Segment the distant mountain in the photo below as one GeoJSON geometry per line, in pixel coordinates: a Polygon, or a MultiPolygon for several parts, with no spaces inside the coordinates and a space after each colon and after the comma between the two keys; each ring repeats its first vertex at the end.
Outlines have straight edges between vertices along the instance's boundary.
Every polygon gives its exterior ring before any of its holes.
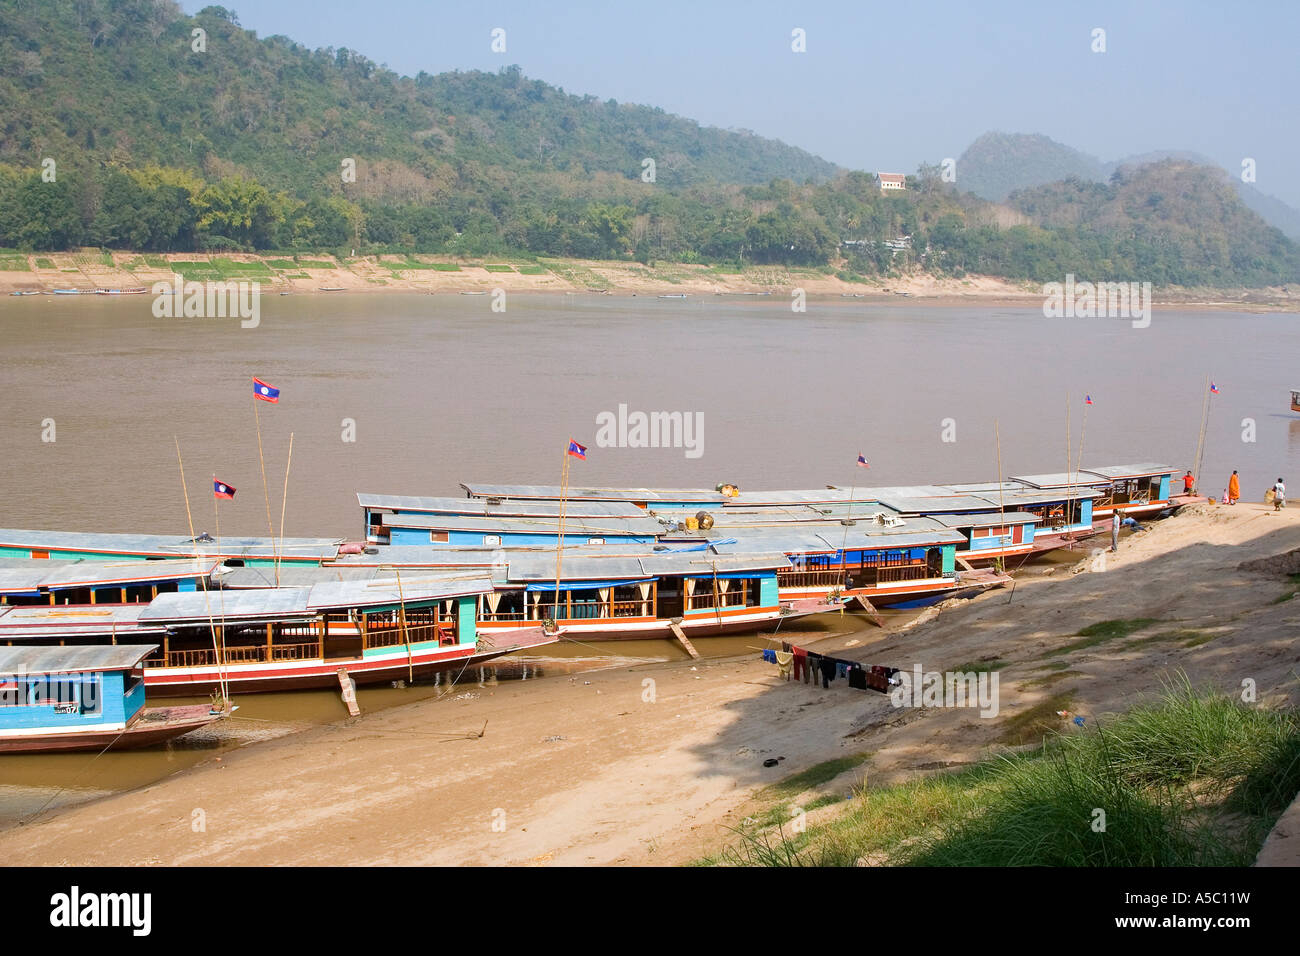
{"type": "Polygon", "coordinates": [[[1075,178],[1086,181],[1104,181],[1110,175],[1101,161],[1042,135],[1015,134],[992,132],[982,135],[971,144],[957,161],[957,188],[994,202],[1001,202],[1015,190],[1075,178]]]}
{"type": "MultiPolygon", "coordinates": [[[[989,132],[977,138],[960,157],[957,164],[959,188],[994,202],[1001,202],[1015,191],[1073,178],[1088,182],[1108,182],[1116,170],[1169,160],[1195,164],[1221,170],[1220,166],[1208,157],[1189,151],[1163,150],[1134,155],[1106,162],[1042,135],[989,132]]],[[[1241,182],[1238,171],[1225,170],[1243,203],[1268,223],[1292,238],[1300,239],[1300,212],[1277,198],[1262,192],[1255,185],[1241,182]]]]}
{"type": "Polygon", "coordinates": [[[1300,248],[1275,228],[1270,228],[1242,202],[1231,178],[1221,169],[1175,158],[1157,162],[1120,166],[1105,184],[1074,179],[1029,187],[1013,192],[1006,203],[1045,229],[1083,238],[1103,238],[1112,247],[1102,255],[1118,263],[1158,285],[1228,285],[1249,275],[1250,284],[1266,285],[1293,282],[1300,273],[1300,248]]]}

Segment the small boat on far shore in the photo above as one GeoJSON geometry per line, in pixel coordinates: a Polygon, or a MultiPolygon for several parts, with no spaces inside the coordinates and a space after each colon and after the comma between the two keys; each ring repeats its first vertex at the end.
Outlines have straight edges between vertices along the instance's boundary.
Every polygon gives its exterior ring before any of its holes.
{"type": "Polygon", "coordinates": [[[46,294],[61,295],[79,295],[83,294],[82,290],[76,289],[55,289],[46,294]]]}
{"type": "Polygon", "coordinates": [[[1300,412],[1300,389],[1291,389],[1291,410],[1294,412],[1300,412]]]}
{"type": "Polygon", "coordinates": [[[127,288],[96,289],[94,294],[115,296],[122,295],[133,295],[144,294],[147,290],[143,287],[129,287],[127,288]]]}
{"type": "Polygon", "coordinates": [[[209,724],[227,715],[208,704],[145,708],[144,659],[159,649],[153,644],[70,647],[17,646],[0,648],[0,753],[36,753],[135,749],[164,742],[209,724]]]}

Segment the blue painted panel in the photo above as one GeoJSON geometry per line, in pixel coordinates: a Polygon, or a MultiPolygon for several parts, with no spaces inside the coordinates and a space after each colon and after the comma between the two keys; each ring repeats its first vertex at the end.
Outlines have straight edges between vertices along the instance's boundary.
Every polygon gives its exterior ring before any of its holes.
{"type": "Polygon", "coordinates": [[[766,574],[760,577],[759,606],[772,606],[778,604],[778,587],[776,573],[766,574]]]}

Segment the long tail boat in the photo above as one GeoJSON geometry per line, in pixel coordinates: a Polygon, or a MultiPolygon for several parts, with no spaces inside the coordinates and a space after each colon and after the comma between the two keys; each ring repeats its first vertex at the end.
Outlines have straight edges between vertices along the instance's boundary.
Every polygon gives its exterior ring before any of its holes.
{"type": "MultiPolygon", "coordinates": [[[[691,637],[755,631],[786,619],[832,610],[824,595],[785,594],[778,580],[792,565],[787,555],[778,551],[725,555],[706,550],[621,552],[612,548],[566,549],[561,558],[557,591],[557,564],[555,550],[465,550],[393,546],[373,548],[376,553],[342,556],[329,570],[401,568],[415,575],[430,562],[451,562],[465,573],[491,573],[494,587],[478,597],[477,618],[481,634],[506,635],[543,625],[565,639],[608,640],[675,637],[675,629],[691,637]]],[[[242,571],[222,576],[229,585],[256,584],[264,571],[242,571]]],[[[447,573],[449,564],[439,563],[436,573],[447,573]]]]}
{"type": "Polygon", "coordinates": [[[219,589],[161,594],[148,603],[0,607],[0,645],[149,644],[158,648],[145,659],[145,683],[152,694],[190,696],[337,686],[340,668],[359,684],[417,678],[491,659],[516,650],[553,643],[557,638],[536,624],[521,625],[505,636],[480,632],[476,622],[477,596],[494,591],[491,578],[390,574],[379,580],[319,581],[309,587],[273,587],[242,591],[219,589]]]}
{"type": "Polygon", "coordinates": [[[147,709],[143,660],[158,648],[150,643],[113,646],[65,647],[0,647],[0,753],[119,750],[140,748],[163,742],[208,725],[225,715],[207,704],[147,709]]]}

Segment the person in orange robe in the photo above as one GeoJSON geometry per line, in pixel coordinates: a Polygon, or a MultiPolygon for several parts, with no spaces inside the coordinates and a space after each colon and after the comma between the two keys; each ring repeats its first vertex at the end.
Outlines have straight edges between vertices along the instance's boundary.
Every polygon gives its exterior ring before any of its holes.
{"type": "Polygon", "coordinates": [[[1230,478],[1228,489],[1228,496],[1229,504],[1235,505],[1240,497],[1240,487],[1238,473],[1235,469],[1230,478]]]}

